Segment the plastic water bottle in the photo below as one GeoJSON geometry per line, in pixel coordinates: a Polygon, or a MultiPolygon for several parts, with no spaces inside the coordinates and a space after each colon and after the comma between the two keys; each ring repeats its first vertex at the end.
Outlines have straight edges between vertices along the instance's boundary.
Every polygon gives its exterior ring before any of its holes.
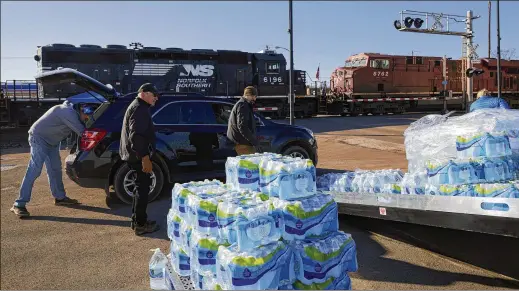
{"type": "Polygon", "coordinates": [[[512,178],[507,162],[501,159],[487,159],[484,164],[484,168],[485,178],[486,182],[493,182],[506,181],[512,178]]]}
{"type": "Polygon", "coordinates": [[[501,159],[497,159],[495,162],[495,171],[497,175],[498,179],[498,181],[503,181],[503,182],[508,180],[512,178],[511,177],[509,169],[507,162],[501,159]]]}
{"type": "Polygon", "coordinates": [[[447,184],[457,184],[460,179],[460,166],[453,162],[452,161],[448,169],[448,183],[444,183],[447,184]]]}
{"type": "Polygon", "coordinates": [[[159,249],[161,248],[151,249],[150,251],[154,252],[150,260],[149,265],[149,271],[150,285],[151,289],[156,290],[169,290],[169,289],[166,283],[166,274],[167,270],[166,268],[168,261],[167,256],[159,249]]]}
{"type": "Polygon", "coordinates": [[[369,180],[370,180],[370,192],[373,193],[380,193],[383,186],[384,174],[385,173],[378,173],[376,172],[372,174],[369,180]]]}
{"type": "Polygon", "coordinates": [[[457,183],[455,184],[468,184],[477,182],[477,178],[475,170],[471,163],[464,163],[460,165],[459,166],[459,177],[458,175],[459,180],[455,182],[457,183]]]}
{"type": "Polygon", "coordinates": [[[508,138],[508,136],[504,135],[491,135],[487,133],[487,138],[485,144],[485,148],[486,156],[489,157],[497,157],[509,155],[511,154],[510,144],[508,138]]]}

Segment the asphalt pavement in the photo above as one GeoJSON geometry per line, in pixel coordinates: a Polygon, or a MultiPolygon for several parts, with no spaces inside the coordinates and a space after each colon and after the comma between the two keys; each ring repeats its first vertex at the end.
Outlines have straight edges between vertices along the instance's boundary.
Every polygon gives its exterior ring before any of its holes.
{"type": "MultiPolygon", "coordinates": [[[[167,195],[149,205],[148,214],[162,226],[158,233],[140,237],[134,236],[129,226],[131,206],[116,204],[107,204],[102,190],[81,188],[64,176],[65,187],[71,198],[78,198],[84,204],[74,207],[60,207],[54,205],[48,188],[45,168],[35,184],[31,202],[28,206],[32,218],[21,220],[8,211],[14,201],[28,162],[27,149],[22,146],[2,151],[1,164],[6,166],[1,171],[1,266],[0,289],[149,289],[147,271],[152,249],[158,247],[168,252],[170,244],[166,234],[166,217],[171,201],[167,195]]],[[[519,263],[518,239],[417,225],[340,215],[340,229],[351,234],[357,244],[359,271],[351,274],[353,289],[519,289],[519,263]]],[[[408,124],[421,116],[414,114],[396,116],[337,117],[296,120],[296,124],[306,125],[315,131],[319,142],[319,167],[337,169],[398,167],[405,169],[405,154],[402,150],[402,133],[408,124]]],[[[67,156],[66,151],[62,151],[62,161],[67,156]]]]}

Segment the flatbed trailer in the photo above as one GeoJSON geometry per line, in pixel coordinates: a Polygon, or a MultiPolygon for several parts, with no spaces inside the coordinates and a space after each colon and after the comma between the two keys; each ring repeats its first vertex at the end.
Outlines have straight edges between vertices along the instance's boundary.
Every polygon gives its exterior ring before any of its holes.
{"type": "Polygon", "coordinates": [[[519,198],[498,198],[425,195],[415,195],[360,193],[354,193],[323,191],[332,195],[339,206],[339,213],[349,215],[380,219],[453,229],[519,238],[519,198]]]}
{"type": "Polygon", "coordinates": [[[191,281],[191,280],[190,276],[181,276],[174,271],[171,264],[171,255],[167,254],[168,261],[167,268],[165,276],[166,276],[166,280],[169,285],[170,290],[195,290],[195,289],[191,281]]]}
{"type": "MultiPolygon", "coordinates": [[[[417,224],[438,227],[519,238],[519,198],[493,198],[421,195],[378,194],[366,193],[354,193],[323,191],[333,196],[338,205],[339,214],[343,214],[417,224]]],[[[195,290],[190,277],[178,275],[169,263],[166,276],[172,290],[195,290]]],[[[169,260],[172,256],[168,255],[169,260]]]]}

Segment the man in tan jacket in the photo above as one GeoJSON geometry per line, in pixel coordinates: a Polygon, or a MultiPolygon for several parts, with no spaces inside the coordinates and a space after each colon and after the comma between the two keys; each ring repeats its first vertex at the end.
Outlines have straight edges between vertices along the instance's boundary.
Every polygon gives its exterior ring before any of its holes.
{"type": "Polygon", "coordinates": [[[253,111],[253,104],[255,103],[257,96],[257,92],[256,88],[252,86],[248,86],[244,90],[243,96],[234,106],[231,112],[228,125],[227,136],[231,141],[235,143],[235,149],[238,155],[249,154],[261,151],[258,140],[256,136],[256,122],[253,111]]]}

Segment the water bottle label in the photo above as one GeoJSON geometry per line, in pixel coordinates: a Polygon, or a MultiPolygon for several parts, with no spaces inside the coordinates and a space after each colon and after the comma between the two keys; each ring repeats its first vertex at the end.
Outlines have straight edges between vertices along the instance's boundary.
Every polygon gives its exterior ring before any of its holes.
{"type": "Polygon", "coordinates": [[[150,268],[149,273],[150,278],[155,279],[161,279],[164,275],[164,270],[162,269],[159,270],[151,269],[150,268]]]}
{"type": "Polygon", "coordinates": [[[314,268],[315,271],[319,273],[320,272],[322,271],[322,266],[318,263],[317,263],[314,268]]]}
{"type": "Polygon", "coordinates": [[[253,221],[248,224],[246,229],[246,233],[248,238],[253,241],[258,241],[266,237],[270,234],[272,226],[272,220],[264,218],[260,218],[253,221]]]}
{"type": "Polygon", "coordinates": [[[296,190],[299,191],[306,191],[306,190],[310,183],[311,178],[308,176],[310,176],[309,173],[302,173],[298,174],[295,174],[294,177],[295,182],[294,185],[296,190]]]}

